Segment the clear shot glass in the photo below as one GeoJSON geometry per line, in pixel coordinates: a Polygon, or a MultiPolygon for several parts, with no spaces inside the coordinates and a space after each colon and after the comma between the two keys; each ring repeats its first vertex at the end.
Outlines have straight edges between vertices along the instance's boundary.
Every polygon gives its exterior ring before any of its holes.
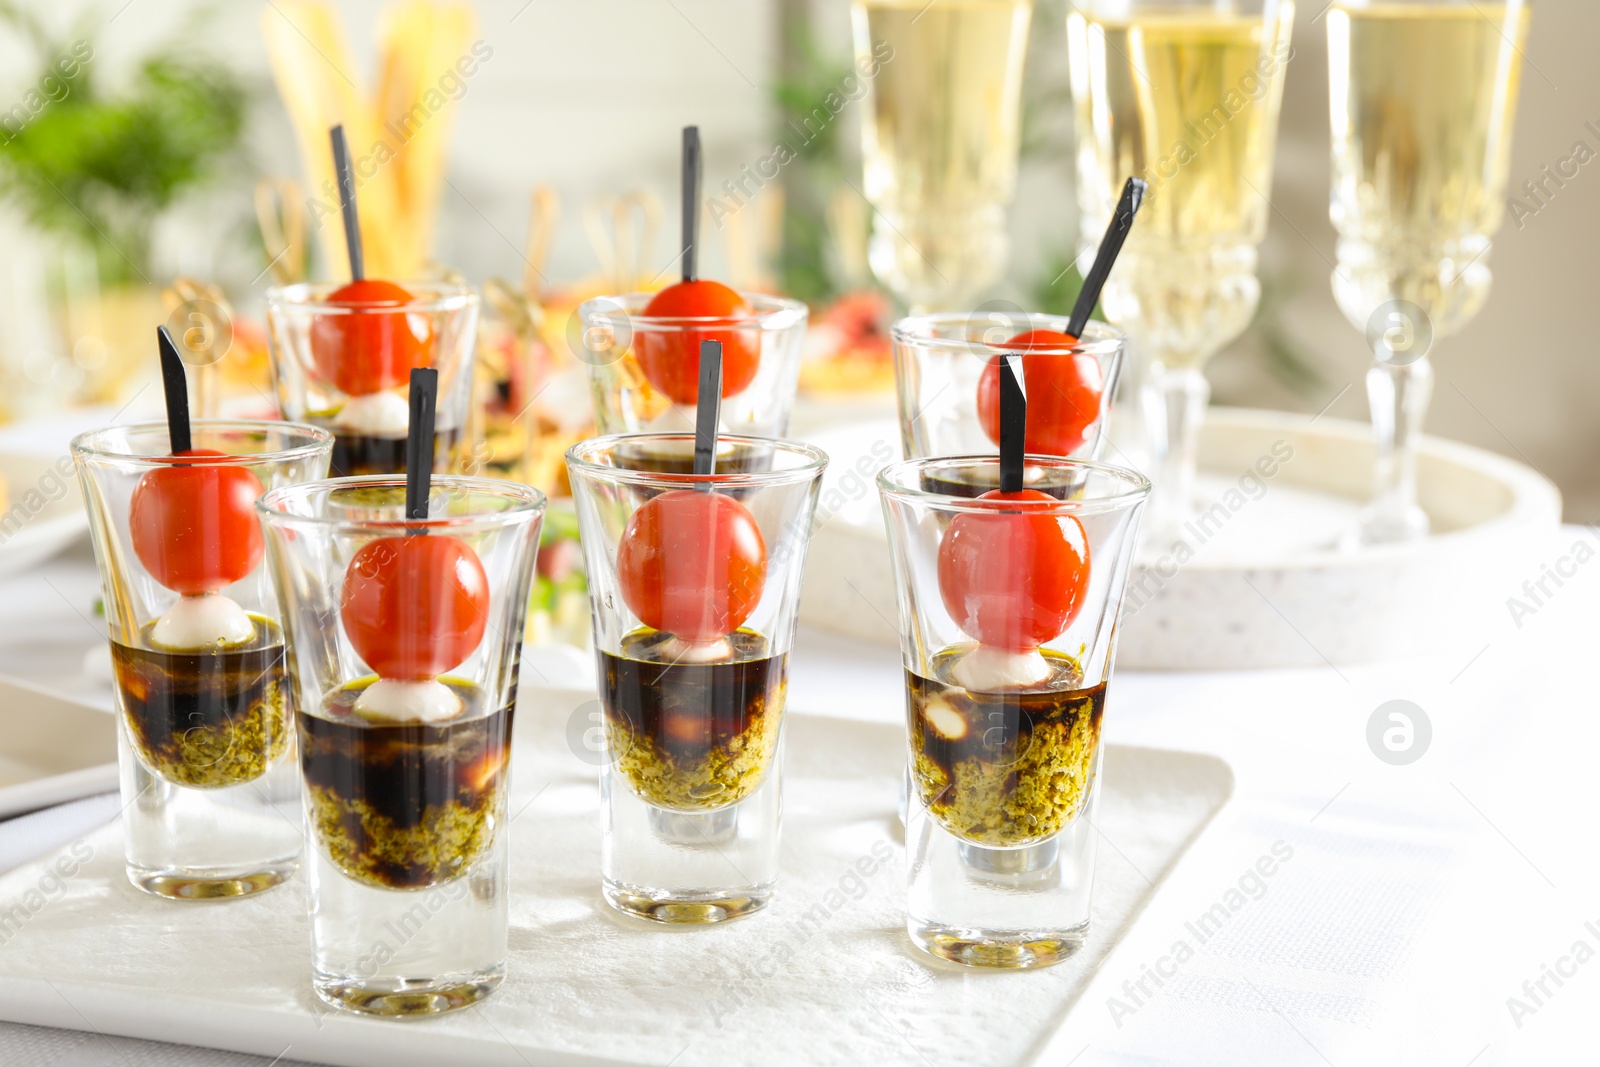
{"type": "MultiPolygon", "coordinates": [[[[750,314],[732,318],[652,317],[644,314],[653,294],[639,293],[591,299],[578,307],[578,336],[568,339],[575,353],[589,365],[598,433],[692,432],[694,428],[697,379],[694,369],[702,340],[719,340],[724,348],[724,396],[721,408],[721,430],[733,435],[780,437],[786,433],[796,394],[808,318],[807,306],[801,301],[756,294],[741,294],[750,314]]],[[[692,456],[675,460],[677,473],[692,472],[692,456]]]]}
{"type": "Polygon", "coordinates": [[[472,444],[467,440],[480,298],[469,289],[456,284],[412,282],[403,287],[414,299],[404,304],[355,305],[332,299],[339,284],[305,283],[270,289],[266,295],[268,342],[277,401],[282,417],[323,427],[334,433],[331,476],[404,474],[409,369],[428,366],[440,372],[434,455],[436,472],[461,470],[472,444]]]}
{"type": "Polygon", "coordinates": [[[906,689],[911,795],[907,820],[909,863],[907,930],[914,944],[934,955],[966,965],[1006,968],[1038,967],[1064,959],[1082,945],[1088,929],[1095,854],[1094,814],[1107,689],[1112,670],[1118,619],[1148,482],[1134,471],[1094,464],[1029,455],[1038,487],[1020,494],[974,498],[949,494],[943,486],[998,480],[996,457],[922,459],[889,465],[879,476],[899,604],[906,689]]]}
{"type": "Polygon", "coordinates": [[[721,438],[717,474],[661,474],[654,461],[693,446],[692,434],[614,435],[582,442],[566,453],[588,569],[607,760],[602,769],[602,892],[613,908],[639,917],[666,923],[716,923],[754,912],[770,903],[778,880],[782,740],[789,652],[793,642],[803,564],[826,455],[812,446],[769,439],[721,438]]]}
{"type": "MultiPolygon", "coordinates": [[[[1002,354],[1022,352],[1028,404],[1027,452],[1090,461],[1101,458],[1110,412],[1126,349],[1124,334],[1110,325],[1092,320],[1077,340],[1069,344],[1049,337],[1067,338],[1068,317],[1024,312],[977,311],[916,316],[898,320],[891,328],[903,453],[906,459],[977,454],[997,450],[999,427],[999,359],[1002,354]],[[1021,348],[1007,345],[1017,338],[1027,339],[1021,348]]],[[[971,496],[998,487],[997,483],[972,487],[971,496]]]]}
{"type": "Polygon", "coordinates": [[[158,896],[182,900],[231,898],[256,893],[286,881],[298,867],[302,842],[298,777],[294,767],[294,702],[287,683],[285,640],[254,507],[262,490],[325,476],[333,440],[323,429],[279,422],[197,421],[192,426],[193,448],[215,454],[173,457],[165,422],[104,429],[80,435],[71,444],[88,510],[103,594],[119,717],[118,743],[127,875],[135,887],[158,896]]]}
{"type": "Polygon", "coordinates": [[[271,491],[258,502],[291,649],[290,679],[300,707],[298,726],[307,823],[315,857],[309,865],[314,987],[319,998],[339,1008],[394,1018],[435,1014],[477,1002],[497,988],[505,973],[508,924],[507,812],[511,733],[524,624],[545,500],[536,489],[507,482],[450,476],[434,478],[428,520],[406,519],[404,479],[373,476],[323,481],[271,491]]]}

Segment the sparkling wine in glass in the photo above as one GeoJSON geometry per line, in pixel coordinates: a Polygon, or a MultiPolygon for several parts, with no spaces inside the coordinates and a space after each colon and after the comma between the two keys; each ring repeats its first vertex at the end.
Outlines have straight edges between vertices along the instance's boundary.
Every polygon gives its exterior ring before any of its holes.
{"type": "Polygon", "coordinates": [[[1290,57],[1294,4],[1288,0],[1238,0],[1234,2],[1089,0],[1069,6],[1067,24],[1071,85],[1076,116],[1080,233],[1089,241],[1104,230],[1126,178],[1140,176],[1150,185],[1144,209],[1102,297],[1107,317],[1130,333],[1142,355],[1146,416],[1157,465],[1151,520],[1153,537],[1175,538],[1192,505],[1199,432],[1210,390],[1202,369],[1213,355],[1247,328],[1258,306],[1257,251],[1269,221],[1272,168],[1284,75],[1290,57]]]}
{"type": "Polygon", "coordinates": [[[916,313],[953,309],[1000,277],[1008,254],[1003,211],[1014,193],[1019,145],[1021,88],[1033,0],[854,0],[854,38],[859,70],[873,69],[863,113],[864,193],[876,209],[868,259],[876,276],[916,313]]]}
{"type": "Polygon", "coordinates": [[[1372,545],[1426,536],[1429,520],[1416,502],[1416,445],[1431,394],[1433,372],[1428,356],[1433,340],[1455,333],[1475,317],[1489,293],[1491,238],[1503,220],[1512,133],[1531,9],[1528,0],[1495,3],[1442,0],[1339,1],[1327,12],[1333,164],[1331,216],[1339,236],[1333,292],[1346,318],[1365,333],[1376,360],[1366,376],[1376,444],[1375,494],[1357,533],[1359,542],[1372,545]]]}

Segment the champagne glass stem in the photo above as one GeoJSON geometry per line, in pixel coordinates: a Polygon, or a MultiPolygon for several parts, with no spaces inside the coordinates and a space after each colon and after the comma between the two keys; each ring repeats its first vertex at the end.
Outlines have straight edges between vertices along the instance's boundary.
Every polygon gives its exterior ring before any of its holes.
{"type": "Polygon", "coordinates": [[[1366,375],[1375,446],[1375,489],[1373,499],[1363,516],[1360,533],[1362,544],[1380,544],[1426,537],[1429,527],[1427,516],[1416,503],[1416,463],[1417,445],[1431,397],[1434,374],[1430,361],[1424,356],[1408,364],[1377,359],[1366,375]]]}
{"type": "Polygon", "coordinates": [[[1152,535],[1163,545],[1179,536],[1192,507],[1198,458],[1199,436],[1210,394],[1210,385],[1199,367],[1172,367],[1154,361],[1149,368],[1146,390],[1147,414],[1157,466],[1157,477],[1152,505],[1152,535]]]}

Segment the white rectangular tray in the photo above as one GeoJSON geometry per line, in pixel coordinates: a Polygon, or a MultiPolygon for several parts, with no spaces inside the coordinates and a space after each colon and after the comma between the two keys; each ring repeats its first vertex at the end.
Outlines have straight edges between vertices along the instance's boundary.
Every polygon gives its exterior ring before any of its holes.
{"type": "Polygon", "coordinates": [[[117,788],[116,720],[113,714],[20,680],[0,675],[0,819],[117,788]]]}
{"type": "Polygon", "coordinates": [[[253,899],[215,904],[175,904],[142,896],[122,877],[120,829],[115,823],[77,844],[72,876],[55,880],[43,860],[0,878],[0,918],[17,917],[0,952],[0,1018],[340,1065],[651,1065],[959,1063],[972,1066],[1022,1064],[1043,1047],[1087,980],[1191,842],[1228,801],[1234,780],[1226,764],[1212,756],[1116,746],[1107,749],[1098,826],[1101,844],[1090,941],[1072,961],[1033,973],[976,972],[930,959],[912,948],[903,930],[903,850],[896,808],[905,741],[899,728],[792,713],[786,726],[785,835],[781,895],[766,912],[717,928],[660,927],[616,915],[600,899],[597,771],[568,745],[591,725],[592,693],[526,689],[519,709],[513,790],[511,940],[507,983],[481,1008],[414,1024],[356,1018],[323,1009],[310,992],[308,929],[303,881],[253,899]]]}

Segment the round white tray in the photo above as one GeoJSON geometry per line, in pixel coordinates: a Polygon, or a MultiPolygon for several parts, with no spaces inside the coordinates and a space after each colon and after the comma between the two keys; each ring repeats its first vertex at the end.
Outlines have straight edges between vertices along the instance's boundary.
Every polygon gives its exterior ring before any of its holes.
{"type": "MultiPolygon", "coordinates": [[[[1192,556],[1147,547],[1131,576],[1118,653],[1119,666],[1135,669],[1239,669],[1348,663],[1430,652],[1469,641],[1505,613],[1504,598],[1486,591],[1515,591],[1540,568],[1535,555],[1561,520],[1559,490],[1529,467],[1479,449],[1435,438],[1423,438],[1418,472],[1420,502],[1433,522],[1433,536],[1416,544],[1349,550],[1338,547],[1370,491],[1373,449],[1366,424],[1276,412],[1221,408],[1210,411],[1202,442],[1199,498],[1205,506],[1185,534],[1192,556]]],[[[800,617],[808,624],[867,640],[897,646],[897,611],[884,531],[872,477],[885,461],[899,455],[896,425],[881,421],[812,436],[832,457],[809,555],[800,617]]]]}

